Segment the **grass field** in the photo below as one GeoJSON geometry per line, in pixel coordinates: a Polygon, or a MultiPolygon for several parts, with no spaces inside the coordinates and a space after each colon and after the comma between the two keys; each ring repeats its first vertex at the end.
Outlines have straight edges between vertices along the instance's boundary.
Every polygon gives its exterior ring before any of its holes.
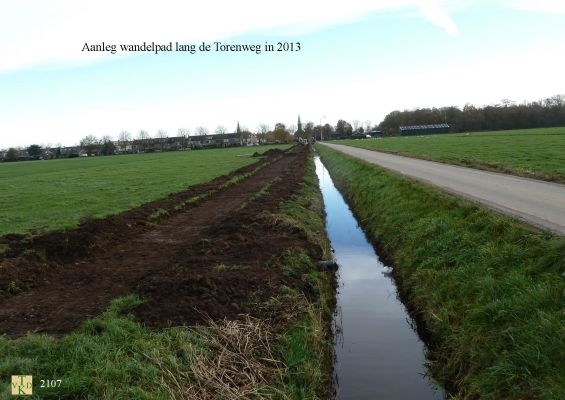
{"type": "Polygon", "coordinates": [[[565,239],[534,230],[511,219],[441,192],[430,187],[333,150],[325,146],[317,146],[323,160],[336,184],[345,194],[367,233],[393,261],[394,272],[406,302],[431,333],[431,350],[429,356],[434,377],[456,393],[456,399],[565,399],[565,330],[563,308],[565,261],[565,239]]]}
{"type": "MultiPolygon", "coordinates": [[[[293,248],[274,255],[266,268],[276,268],[296,277],[298,282],[308,282],[312,292],[308,300],[300,287],[290,287],[278,283],[267,304],[258,304],[262,308],[272,307],[273,319],[244,318],[237,321],[209,321],[200,325],[151,329],[135,321],[129,312],[144,300],[132,295],[115,300],[105,313],[84,323],[81,328],[62,338],[56,338],[46,335],[30,335],[12,340],[0,336],[0,381],[8,383],[12,374],[32,374],[34,384],[34,398],[51,399],[71,398],[108,399],[233,399],[326,399],[331,378],[331,341],[326,337],[331,322],[334,293],[331,272],[320,270],[303,249],[293,248]],[[61,380],[60,387],[50,388],[40,387],[41,380],[61,380]]],[[[300,189],[289,199],[283,202],[275,212],[262,214],[262,221],[271,221],[273,230],[280,230],[283,223],[302,233],[310,240],[330,252],[325,235],[322,198],[318,188],[313,162],[310,158],[300,189]]],[[[11,399],[10,388],[8,384],[0,386],[0,399],[11,399]]],[[[215,271],[221,273],[237,267],[233,265],[215,271]]],[[[253,293],[249,293],[249,302],[253,301],[253,293]]],[[[262,193],[268,193],[268,186],[262,193]]]]}
{"type": "Polygon", "coordinates": [[[205,182],[257,161],[253,157],[237,155],[248,155],[256,151],[263,152],[274,146],[263,146],[250,148],[235,148],[116,156],[12,163],[0,163],[0,235],[36,230],[42,232],[75,227],[82,218],[100,218],[120,212],[183,190],[192,185],[205,182]]]}
{"type": "Polygon", "coordinates": [[[456,134],[434,135],[414,137],[395,137],[375,139],[335,141],[335,143],[342,144],[411,156],[453,164],[499,172],[509,173],[527,177],[565,183],[565,127],[537,129],[456,134]]]}

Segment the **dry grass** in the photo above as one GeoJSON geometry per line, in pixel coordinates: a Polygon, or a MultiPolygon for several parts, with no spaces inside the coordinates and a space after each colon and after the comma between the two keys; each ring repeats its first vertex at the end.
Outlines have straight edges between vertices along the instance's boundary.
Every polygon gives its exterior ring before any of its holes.
{"type": "Polygon", "coordinates": [[[217,322],[210,319],[206,325],[191,328],[205,344],[206,352],[192,348],[188,352],[191,358],[190,362],[191,370],[183,370],[167,365],[163,354],[145,356],[158,365],[161,375],[161,384],[166,388],[172,399],[192,400],[225,399],[272,399],[275,393],[278,398],[285,399],[289,398],[278,388],[284,387],[283,377],[284,365],[273,356],[272,344],[277,338],[268,321],[261,320],[246,315],[242,320],[231,321],[225,320],[217,322]]]}

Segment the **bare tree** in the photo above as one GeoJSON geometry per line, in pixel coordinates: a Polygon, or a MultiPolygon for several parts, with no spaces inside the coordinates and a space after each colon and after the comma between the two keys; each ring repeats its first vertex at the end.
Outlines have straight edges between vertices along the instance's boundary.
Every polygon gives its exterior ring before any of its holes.
{"type": "Polygon", "coordinates": [[[150,136],[148,132],[144,130],[140,130],[137,137],[140,140],[146,140],[150,138],[150,136]]]}
{"type": "Polygon", "coordinates": [[[227,130],[226,130],[225,126],[221,125],[218,125],[215,130],[215,134],[221,135],[225,134],[227,130]]]}
{"type": "Polygon", "coordinates": [[[270,129],[269,125],[265,124],[259,124],[257,128],[257,133],[258,133],[262,143],[265,143],[266,141],[266,136],[270,129]]]}
{"type": "Polygon", "coordinates": [[[118,142],[120,146],[120,151],[127,151],[128,149],[128,145],[131,140],[132,136],[129,132],[124,130],[125,131],[120,132],[118,139],[118,142]]]}
{"type": "Polygon", "coordinates": [[[198,126],[200,127],[196,127],[195,131],[198,136],[204,136],[208,134],[209,132],[207,128],[202,126],[198,126]]]}
{"type": "Polygon", "coordinates": [[[190,130],[187,128],[182,128],[178,129],[178,135],[181,139],[181,144],[182,148],[186,148],[187,146],[187,139],[190,135],[190,130]]]}
{"type": "Polygon", "coordinates": [[[357,133],[361,124],[362,123],[358,120],[353,120],[352,123],[353,127],[353,131],[356,133],[357,133]]]}
{"type": "Polygon", "coordinates": [[[144,130],[140,130],[137,137],[143,150],[145,150],[147,147],[148,142],[150,138],[150,136],[148,132],[144,130]]]}
{"type": "Polygon", "coordinates": [[[179,129],[178,130],[178,134],[181,138],[182,137],[186,138],[190,136],[190,129],[186,128],[181,128],[179,129]]]}
{"type": "Polygon", "coordinates": [[[370,120],[366,120],[365,123],[365,128],[366,132],[368,132],[372,130],[372,122],[370,120]]]}
{"type": "Polygon", "coordinates": [[[164,130],[158,130],[156,134],[156,138],[161,139],[159,140],[160,144],[160,149],[163,150],[164,144],[165,143],[167,138],[168,138],[168,133],[164,130]]]}
{"type": "Polygon", "coordinates": [[[215,129],[215,133],[218,137],[216,140],[216,144],[220,146],[221,147],[225,147],[224,136],[226,134],[227,130],[224,125],[218,125],[215,129]]]}

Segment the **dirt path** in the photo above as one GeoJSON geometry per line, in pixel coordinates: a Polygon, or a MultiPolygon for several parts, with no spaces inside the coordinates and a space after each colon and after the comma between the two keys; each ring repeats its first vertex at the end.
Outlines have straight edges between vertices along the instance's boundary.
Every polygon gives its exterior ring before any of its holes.
{"type": "MultiPolygon", "coordinates": [[[[275,209],[281,199],[292,194],[298,187],[303,175],[306,156],[304,149],[296,148],[241,182],[223,189],[183,211],[162,219],[157,225],[146,227],[130,237],[118,234],[117,241],[106,243],[104,247],[84,257],[72,258],[57,266],[56,272],[49,273],[39,286],[0,301],[0,333],[13,337],[32,332],[63,334],[76,328],[86,319],[97,315],[106,309],[112,299],[134,292],[142,293],[148,300],[137,314],[154,325],[163,325],[194,322],[200,317],[190,308],[209,295],[223,296],[217,289],[223,287],[223,294],[231,295],[224,299],[216,298],[206,310],[210,315],[242,311],[236,298],[246,296],[250,290],[257,290],[264,283],[250,279],[244,274],[211,274],[210,262],[237,264],[245,258],[246,268],[255,268],[262,257],[252,251],[258,247],[253,238],[268,241],[269,229],[245,235],[240,232],[245,221],[265,210],[275,209]],[[278,176],[280,180],[269,191],[269,196],[242,209],[241,206],[264,186],[278,176]]],[[[276,240],[282,245],[292,245],[294,239],[286,241],[280,237],[276,240]]],[[[255,270],[256,279],[270,279],[265,274],[255,270]]],[[[129,224],[135,224],[137,219],[130,217],[129,224]]],[[[103,229],[96,234],[105,237],[103,229]]],[[[5,259],[1,263],[9,263],[11,259],[5,259]]],[[[280,246],[272,244],[273,250],[280,246]]],[[[168,208],[172,211],[173,201],[168,208]]]]}
{"type": "Polygon", "coordinates": [[[514,176],[449,165],[440,163],[341,145],[324,143],[331,148],[405,175],[439,187],[448,192],[482,204],[494,210],[517,218],[537,227],[550,230],[561,235],[565,235],[565,185],[558,184],[514,176]]]}

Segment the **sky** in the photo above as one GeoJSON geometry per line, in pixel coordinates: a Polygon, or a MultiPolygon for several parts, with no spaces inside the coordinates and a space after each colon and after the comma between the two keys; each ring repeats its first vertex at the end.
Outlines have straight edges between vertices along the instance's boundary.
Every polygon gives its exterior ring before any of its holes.
{"type": "Polygon", "coordinates": [[[219,124],[233,132],[238,122],[253,132],[261,122],[272,127],[278,122],[295,125],[299,113],[303,122],[336,124],[338,119],[380,122],[389,111],[428,107],[498,104],[503,98],[518,102],[539,100],[557,94],[565,94],[565,1],[559,0],[353,0],[343,1],[321,0],[272,2],[255,0],[190,2],[173,0],[145,1],[0,0],[0,148],[34,144],[71,146],[87,135],[116,137],[125,129],[135,137],[142,128],[154,136],[160,128],[173,137],[181,127],[193,133],[201,125],[213,132],[219,124]],[[300,52],[159,52],[83,51],[84,45],[161,43],[199,44],[216,42],[231,44],[300,43],[300,52]]]}

